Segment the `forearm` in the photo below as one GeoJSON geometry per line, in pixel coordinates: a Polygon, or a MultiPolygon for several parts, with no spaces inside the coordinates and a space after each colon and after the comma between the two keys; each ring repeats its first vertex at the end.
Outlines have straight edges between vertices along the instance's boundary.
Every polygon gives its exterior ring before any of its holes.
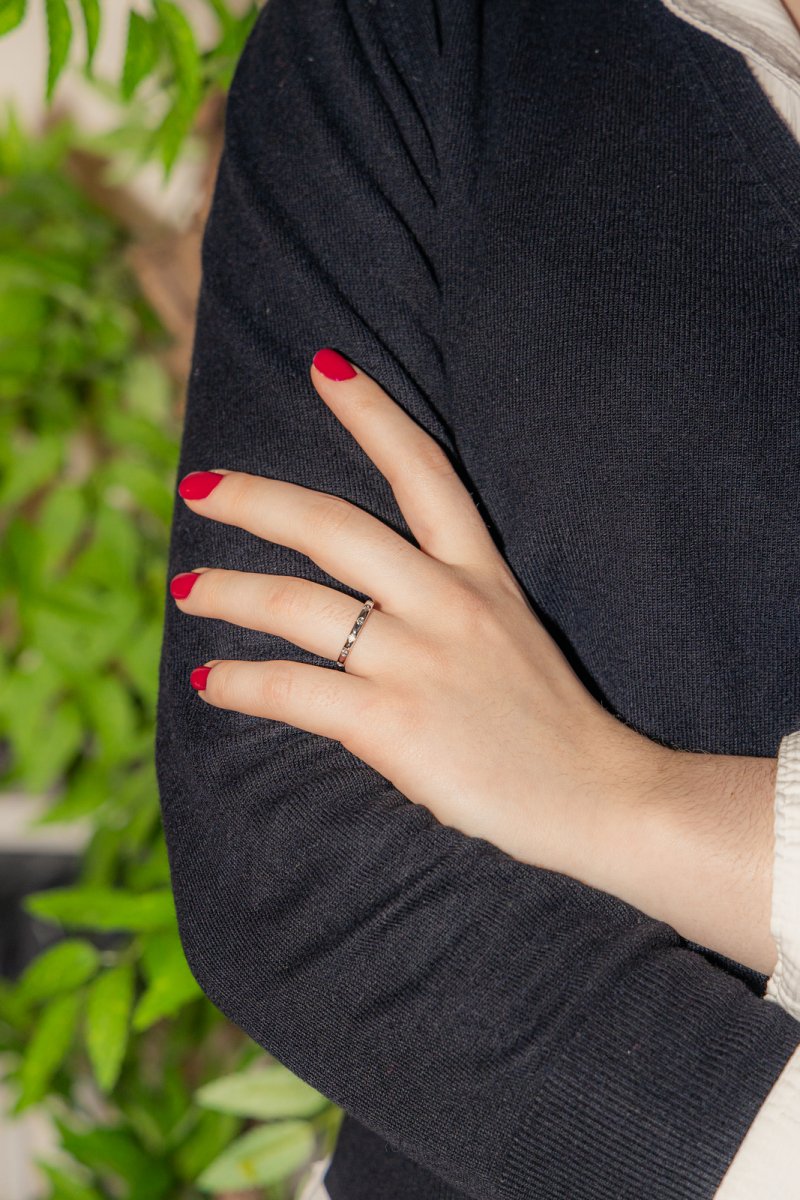
{"type": "Polygon", "coordinates": [[[605,721],[579,736],[592,739],[587,757],[592,764],[591,777],[569,805],[560,804],[552,832],[542,826],[542,779],[537,779],[530,805],[531,818],[508,835],[499,829],[495,842],[520,861],[559,871],[618,897],[650,916],[669,924],[685,938],[769,975],[778,957],[770,929],[777,759],[700,753],[673,749],[647,738],[605,712],[605,721]]]}

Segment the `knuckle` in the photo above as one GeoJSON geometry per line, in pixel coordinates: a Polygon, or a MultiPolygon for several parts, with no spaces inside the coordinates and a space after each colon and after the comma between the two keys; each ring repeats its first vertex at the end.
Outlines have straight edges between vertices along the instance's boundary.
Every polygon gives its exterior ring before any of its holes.
{"type": "Polygon", "coordinates": [[[267,603],[268,609],[280,617],[287,618],[303,617],[308,611],[309,603],[309,587],[307,581],[294,577],[277,577],[271,585],[270,592],[267,603]]]}
{"type": "Polygon", "coordinates": [[[245,520],[252,508],[254,496],[253,477],[243,473],[236,473],[229,476],[225,491],[225,505],[226,509],[234,519],[235,523],[245,520]]]}
{"type": "Polygon", "coordinates": [[[308,525],[314,535],[322,534],[327,537],[337,534],[348,524],[354,515],[355,509],[349,502],[339,497],[326,495],[322,498],[311,502],[307,513],[308,525]]]}
{"type": "Polygon", "coordinates": [[[490,621],[495,611],[495,606],[489,593],[473,581],[455,572],[449,581],[449,594],[447,600],[448,615],[454,620],[470,629],[481,627],[490,621]]]}
{"type": "Polygon", "coordinates": [[[348,398],[348,405],[351,411],[357,414],[369,414],[380,410],[382,401],[386,399],[376,391],[374,386],[367,386],[353,388],[351,394],[348,398]]]}
{"type": "Polygon", "coordinates": [[[340,740],[347,749],[380,770],[386,757],[387,762],[392,752],[397,753],[399,747],[403,745],[407,736],[404,715],[405,706],[397,688],[375,688],[362,700],[357,713],[357,719],[351,723],[340,740]]]}
{"type": "Polygon", "coordinates": [[[440,444],[431,438],[427,437],[420,441],[419,445],[415,449],[415,455],[418,467],[422,473],[448,476],[452,474],[454,469],[446,452],[440,444]]]}
{"type": "Polygon", "coordinates": [[[224,598],[224,590],[227,579],[227,572],[219,569],[214,569],[202,572],[201,578],[194,587],[191,594],[204,610],[213,612],[221,609],[224,598]]]}
{"type": "Polygon", "coordinates": [[[336,707],[340,696],[338,684],[337,672],[327,669],[317,673],[323,675],[321,679],[315,678],[310,691],[310,701],[315,707],[332,709],[336,707]]]}
{"type": "Polygon", "coordinates": [[[285,665],[278,663],[270,663],[260,675],[259,685],[260,699],[268,710],[288,703],[292,695],[294,679],[293,673],[285,665]]]}
{"type": "Polygon", "coordinates": [[[355,621],[355,615],[351,606],[345,607],[344,601],[348,598],[338,595],[327,599],[322,599],[315,611],[315,619],[319,622],[320,628],[329,628],[334,629],[342,631],[342,642],[355,621]]]}
{"type": "Polygon", "coordinates": [[[418,677],[423,671],[427,677],[438,681],[448,678],[448,673],[452,668],[452,655],[448,646],[442,638],[428,636],[420,639],[417,645],[409,654],[408,665],[418,677]]]}
{"type": "Polygon", "coordinates": [[[213,703],[224,708],[232,708],[234,703],[234,678],[231,664],[221,662],[214,666],[209,677],[209,696],[213,703]]]}

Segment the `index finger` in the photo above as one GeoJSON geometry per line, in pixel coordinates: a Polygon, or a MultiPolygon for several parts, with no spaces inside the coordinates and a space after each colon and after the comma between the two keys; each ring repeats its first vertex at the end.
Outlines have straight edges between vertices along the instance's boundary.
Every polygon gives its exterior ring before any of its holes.
{"type": "Polygon", "coordinates": [[[433,437],[396,403],[374,379],[327,346],[315,354],[310,370],[312,384],[337,418],[349,431],[389,483],[400,509],[420,547],[427,553],[440,561],[454,565],[474,565],[496,557],[498,553],[490,534],[468,491],[457,474],[446,452],[433,437]]]}

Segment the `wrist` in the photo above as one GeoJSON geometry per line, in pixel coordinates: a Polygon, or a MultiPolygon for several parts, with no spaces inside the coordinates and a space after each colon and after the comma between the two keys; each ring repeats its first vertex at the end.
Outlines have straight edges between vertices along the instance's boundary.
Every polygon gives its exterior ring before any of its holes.
{"type": "Polygon", "coordinates": [[[625,899],[653,917],[665,921],[688,939],[769,975],[774,968],[777,955],[770,929],[776,759],[707,754],[672,749],[650,742],[649,781],[637,792],[629,791],[621,812],[626,825],[620,828],[620,844],[627,849],[626,861],[620,864],[620,877],[625,899]]]}

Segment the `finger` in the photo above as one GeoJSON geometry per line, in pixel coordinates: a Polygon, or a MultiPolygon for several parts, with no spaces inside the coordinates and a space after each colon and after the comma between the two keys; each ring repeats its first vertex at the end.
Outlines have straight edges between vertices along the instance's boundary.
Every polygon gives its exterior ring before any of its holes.
{"type": "Polygon", "coordinates": [[[374,692],[375,685],[339,670],[282,660],[263,662],[228,660],[209,660],[210,670],[194,669],[191,682],[202,699],[213,706],[257,717],[278,720],[310,732],[341,741],[346,740],[362,720],[365,708],[374,692]]]}
{"type": "MultiPolygon", "coordinates": [[[[174,577],[169,590],[180,609],[190,615],[220,619],[240,626],[281,637],[321,657],[336,661],[363,606],[362,601],[319,583],[297,577],[252,573],[216,568],[197,568],[174,577]]],[[[402,653],[406,627],[400,622],[373,607],[346,658],[346,670],[350,675],[371,676],[402,653]]]]}
{"type": "Polygon", "coordinates": [[[498,552],[469,492],[458,476],[445,450],[392,399],[374,379],[334,351],[324,347],[315,356],[310,369],[312,384],[340,422],[345,426],[390,484],[400,509],[420,547],[436,559],[454,565],[476,565],[497,558],[498,552]],[[345,373],[348,365],[355,374],[348,378],[345,373]]]}
{"type": "Polygon", "coordinates": [[[421,600],[433,601],[441,585],[440,566],[414,545],[375,517],[342,498],[285,481],[216,468],[209,472],[192,472],[182,480],[178,492],[198,514],[247,530],[262,538],[290,547],[308,556],[334,578],[377,601],[383,612],[407,611],[421,600]],[[222,476],[222,480],[204,497],[195,497],[195,476],[222,476]]]}

